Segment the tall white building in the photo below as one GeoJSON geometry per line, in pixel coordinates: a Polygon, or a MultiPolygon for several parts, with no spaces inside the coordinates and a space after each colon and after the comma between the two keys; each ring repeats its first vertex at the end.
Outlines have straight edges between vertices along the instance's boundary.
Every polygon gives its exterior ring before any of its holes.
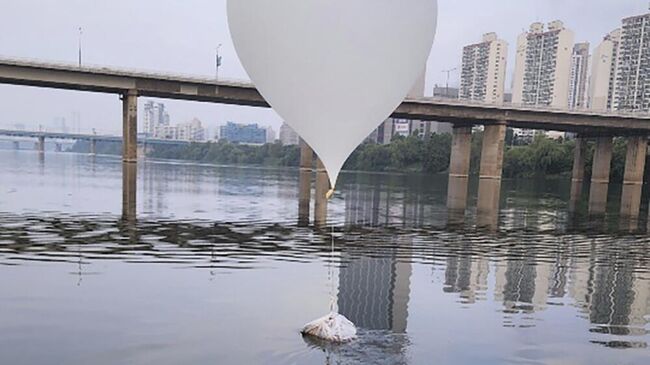
{"type": "Polygon", "coordinates": [[[569,94],[568,103],[569,109],[586,109],[586,90],[588,79],[589,60],[590,44],[586,42],[584,43],[578,43],[574,45],[572,57],[569,84],[569,94]]]}
{"type": "Polygon", "coordinates": [[[548,24],[546,30],[543,23],[533,23],[528,31],[518,36],[515,70],[513,82],[513,103],[531,105],[544,105],[564,109],[568,108],[569,92],[569,80],[574,42],[574,35],[572,31],[566,28],[561,21],[555,21],[548,24]]]}
{"type": "Polygon", "coordinates": [[[588,99],[588,105],[590,109],[602,111],[612,110],[613,104],[614,91],[616,80],[616,69],[621,31],[620,29],[616,29],[604,37],[603,41],[594,49],[591,62],[591,75],[589,84],[588,99]]]}
{"type": "MultiPolygon", "coordinates": [[[[563,109],[567,109],[569,104],[569,84],[574,44],[574,33],[565,27],[562,21],[552,21],[546,28],[543,23],[536,22],[531,25],[529,31],[522,33],[517,40],[516,58],[513,87],[512,103],[517,104],[536,106],[546,106],[563,109]]],[[[515,136],[521,139],[530,140],[534,137],[535,131],[515,128],[515,136]]],[[[564,134],[554,132],[545,133],[552,137],[558,137],[564,134]]]]}
{"type": "Polygon", "coordinates": [[[483,37],[481,42],[464,47],[462,60],[461,79],[459,98],[463,100],[479,101],[494,104],[502,104],[504,99],[504,89],[508,48],[507,42],[503,40],[498,39],[496,33],[487,33],[483,37]]]}
{"type": "Polygon", "coordinates": [[[280,141],[282,145],[298,145],[299,143],[299,136],[288,124],[284,123],[283,123],[280,129],[279,136],[280,141]]]}
{"type": "Polygon", "coordinates": [[[650,13],[623,19],[623,23],[619,45],[617,61],[614,101],[614,109],[632,111],[650,111],[650,13]]]}
{"type": "Polygon", "coordinates": [[[154,136],[155,137],[157,129],[164,129],[163,126],[169,126],[170,122],[170,118],[169,115],[165,109],[165,105],[162,103],[156,103],[152,101],[146,101],[144,107],[143,129],[142,132],[150,136],[154,136]]]}

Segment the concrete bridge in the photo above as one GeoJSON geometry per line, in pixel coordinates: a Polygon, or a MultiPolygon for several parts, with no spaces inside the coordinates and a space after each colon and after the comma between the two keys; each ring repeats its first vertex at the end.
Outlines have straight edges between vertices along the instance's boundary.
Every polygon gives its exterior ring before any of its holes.
{"type": "MultiPolygon", "coordinates": [[[[650,116],[646,114],[602,112],[579,110],[563,110],[512,104],[494,105],[428,98],[406,100],[393,113],[394,117],[417,120],[448,122],[454,125],[449,184],[448,205],[452,212],[464,212],[467,202],[467,187],[472,126],[484,125],[478,204],[479,216],[495,216],[498,211],[506,127],[575,132],[578,136],[574,162],[572,202],[576,202],[580,195],[584,178],[585,148],[587,139],[597,139],[590,193],[589,211],[593,214],[603,214],[606,208],[612,152],[612,137],[623,136],[629,139],[621,211],[625,217],[638,217],[647,144],[647,137],[650,133],[650,116]]],[[[121,96],[123,112],[123,159],[125,163],[135,163],[137,158],[137,97],[143,96],[259,107],[270,107],[252,84],[248,83],[99,67],[90,67],[7,59],[0,59],[0,83],[115,94],[121,96]]],[[[301,165],[303,171],[311,171],[313,152],[303,143],[302,152],[305,157],[301,165]]],[[[316,197],[324,196],[326,189],[324,179],[317,179],[316,197]]],[[[317,200],[315,210],[326,210],[326,202],[317,200]]],[[[318,177],[325,172],[321,164],[317,162],[318,177]]],[[[495,222],[484,222],[490,226],[495,222]]]]}
{"type": "MultiPolygon", "coordinates": [[[[36,146],[39,153],[44,153],[45,139],[64,140],[82,140],[90,142],[90,154],[96,154],[96,142],[105,142],[122,143],[124,139],[120,136],[89,134],[72,133],[37,131],[30,131],[16,130],[0,129],[0,136],[19,138],[33,138],[37,140],[36,146]]],[[[186,141],[169,140],[161,139],[153,139],[138,137],[137,144],[141,146],[146,145],[186,145],[190,143],[186,141]]]]}

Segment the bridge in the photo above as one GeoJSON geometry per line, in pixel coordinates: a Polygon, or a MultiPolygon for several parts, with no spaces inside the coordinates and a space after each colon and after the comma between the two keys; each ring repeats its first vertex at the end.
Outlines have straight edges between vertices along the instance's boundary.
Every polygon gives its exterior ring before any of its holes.
{"type": "MultiPolygon", "coordinates": [[[[44,152],[45,139],[64,140],[82,140],[90,142],[90,153],[95,155],[97,142],[105,142],[122,143],[124,139],[120,136],[72,133],[37,131],[30,131],[16,130],[0,129],[0,136],[19,138],[33,138],[37,140],[37,150],[42,153],[44,152]]],[[[137,145],[174,145],[181,146],[191,144],[187,141],[160,139],[154,139],[137,137],[137,145]]]]}
{"type": "MultiPolygon", "coordinates": [[[[649,114],[576,110],[564,110],[526,105],[503,104],[497,105],[445,99],[420,98],[405,100],[393,113],[394,117],[415,120],[447,122],[454,124],[449,184],[448,205],[451,211],[463,213],[466,208],[472,126],[484,125],[478,204],[478,212],[498,212],[506,127],[574,132],[578,135],[574,164],[571,204],[573,210],[581,194],[583,186],[586,142],[591,138],[597,140],[590,191],[589,212],[598,215],[605,213],[612,154],[612,137],[623,136],[629,139],[621,208],[621,215],[628,217],[638,217],[640,206],[647,147],[647,137],[650,133],[650,118],[649,114]]],[[[18,85],[115,94],[121,96],[123,112],[123,159],[126,164],[137,161],[137,98],[142,96],[268,108],[268,104],[251,83],[101,67],[94,67],[0,58],[0,83],[18,85]]],[[[305,157],[301,164],[302,169],[311,169],[313,151],[303,143],[300,150],[305,157]]],[[[316,183],[317,197],[324,196],[326,188],[316,183]]],[[[498,216],[493,213],[484,216],[498,216]]]]}

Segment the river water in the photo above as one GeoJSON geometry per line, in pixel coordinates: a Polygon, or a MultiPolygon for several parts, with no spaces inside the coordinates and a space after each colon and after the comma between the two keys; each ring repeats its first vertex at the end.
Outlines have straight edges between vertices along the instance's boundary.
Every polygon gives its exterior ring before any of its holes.
{"type": "MultiPolygon", "coordinates": [[[[498,230],[477,230],[475,209],[469,209],[465,223],[451,222],[445,208],[446,176],[344,173],[339,191],[328,208],[331,225],[321,229],[298,224],[298,172],[294,170],[247,168],[149,161],[138,164],[136,217],[123,216],[122,163],[113,157],[48,152],[43,159],[31,151],[0,151],[0,350],[0,364],[438,364],[650,364],[650,240],[645,217],[631,230],[613,214],[591,221],[582,213],[568,214],[569,182],[564,180],[504,181],[498,230]],[[340,311],[359,326],[359,339],[349,344],[333,346],[302,338],[298,332],[303,324],[327,313],[331,292],[340,311]],[[329,253],[332,236],[336,245],[334,254],[329,253]]],[[[619,187],[613,186],[610,198],[615,213],[619,187]]],[[[472,184],[470,195],[476,197],[476,184],[472,184]]]]}

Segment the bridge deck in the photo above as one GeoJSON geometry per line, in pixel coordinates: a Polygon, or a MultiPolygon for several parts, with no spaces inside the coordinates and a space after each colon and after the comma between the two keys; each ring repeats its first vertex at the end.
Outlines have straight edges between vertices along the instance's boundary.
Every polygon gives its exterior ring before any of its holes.
{"type": "MultiPolygon", "coordinates": [[[[124,94],[130,90],[136,90],[139,96],[144,96],[197,101],[259,107],[270,107],[252,84],[248,83],[168,74],[151,73],[102,67],[81,67],[63,64],[46,63],[8,59],[0,59],[0,83],[107,93],[124,94]]],[[[476,125],[506,122],[511,126],[519,128],[568,131],[587,134],[648,134],[650,130],[650,118],[649,114],[602,112],[579,110],[561,110],[508,104],[500,105],[493,105],[445,99],[422,98],[406,100],[398,107],[392,116],[407,119],[447,122],[462,125],[476,125]]]]}

